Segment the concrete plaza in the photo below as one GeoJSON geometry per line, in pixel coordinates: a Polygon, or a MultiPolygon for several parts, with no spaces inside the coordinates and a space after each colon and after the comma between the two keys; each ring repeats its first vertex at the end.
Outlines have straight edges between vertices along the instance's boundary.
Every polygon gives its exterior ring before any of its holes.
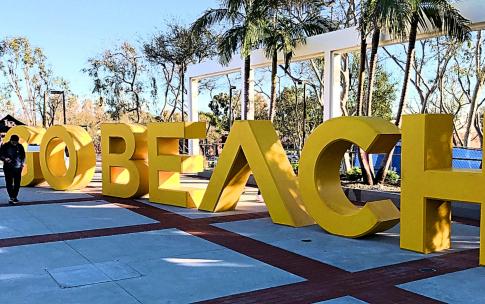
{"type": "MultiPolygon", "coordinates": [[[[372,237],[354,240],[329,235],[316,226],[296,229],[272,224],[264,204],[256,202],[256,189],[248,187],[236,211],[214,214],[148,203],[146,199],[132,200],[103,197],[100,193],[100,174],[84,191],[66,193],[52,191],[46,187],[21,189],[21,205],[8,206],[2,177],[0,193],[0,303],[189,303],[193,302],[232,303],[485,303],[485,268],[478,267],[479,230],[477,221],[455,219],[453,226],[453,249],[439,254],[424,255],[399,249],[399,227],[372,237]]],[[[183,182],[200,187],[206,187],[206,180],[186,178],[183,182]]]]}

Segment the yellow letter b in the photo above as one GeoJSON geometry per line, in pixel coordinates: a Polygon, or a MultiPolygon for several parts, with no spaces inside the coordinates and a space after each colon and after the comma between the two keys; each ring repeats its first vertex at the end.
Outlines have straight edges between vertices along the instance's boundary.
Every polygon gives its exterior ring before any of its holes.
{"type": "Polygon", "coordinates": [[[101,129],[102,161],[102,175],[103,195],[124,198],[131,198],[143,196],[148,193],[148,175],[147,152],[147,131],[145,126],[134,124],[102,124],[101,129]]]}

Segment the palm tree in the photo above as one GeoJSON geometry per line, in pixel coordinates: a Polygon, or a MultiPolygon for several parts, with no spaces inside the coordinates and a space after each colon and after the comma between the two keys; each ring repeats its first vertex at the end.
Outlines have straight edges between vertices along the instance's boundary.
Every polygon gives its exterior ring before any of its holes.
{"type": "MultiPolygon", "coordinates": [[[[405,1],[401,0],[366,0],[362,9],[362,15],[360,27],[362,33],[367,34],[372,33],[371,51],[369,61],[369,67],[367,83],[366,106],[366,116],[372,116],[372,100],[373,86],[375,75],[375,71],[377,60],[377,54],[380,41],[381,32],[384,31],[393,38],[398,39],[403,39],[407,34],[406,29],[409,23],[409,7],[405,1]]],[[[365,60],[361,64],[365,64],[365,60]]]]}
{"type": "Polygon", "coordinates": [[[307,0],[294,1],[288,0],[260,0],[258,3],[258,11],[263,12],[267,17],[267,22],[261,40],[261,44],[265,49],[267,58],[271,58],[272,63],[271,68],[271,90],[269,110],[269,118],[272,122],[275,118],[278,59],[278,52],[284,53],[285,67],[287,69],[295,49],[298,45],[305,44],[307,37],[320,34],[328,31],[334,28],[332,21],[326,18],[321,15],[321,8],[327,4],[321,1],[307,0]],[[293,13],[296,7],[298,11],[298,15],[293,13]]]}
{"type": "MultiPolygon", "coordinates": [[[[409,10],[408,6],[405,1],[399,0],[364,0],[362,4],[359,28],[361,36],[360,66],[358,78],[357,114],[362,116],[364,84],[364,75],[366,60],[367,37],[372,31],[372,40],[367,83],[366,106],[365,116],[372,116],[372,97],[374,78],[377,59],[377,54],[382,30],[385,30],[392,38],[401,39],[406,36],[406,29],[408,24],[409,10]]],[[[362,165],[364,181],[369,184],[374,184],[374,179],[371,172],[371,167],[366,153],[361,148],[359,151],[359,160],[362,165]]]]}
{"type": "Polygon", "coordinates": [[[361,117],[363,113],[364,89],[364,83],[365,71],[366,67],[365,65],[367,58],[367,40],[366,23],[365,10],[361,14],[359,21],[359,27],[361,43],[360,44],[360,60],[359,71],[357,76],[357,80],[358,86],[357,90],[356,115],[361,117]]]}
{"type": "MultiPolygon", "coordinates": [[[[395,126],[400,126],[403,110],[405,106],[408,88],[408,84],[410,80],[410,74],[411,66],[414,61],[415,55],[415,46],[417,38],[418,30],[420,28],[425,31],[429,31],[438,30],[444,32],[448,37],[462,41],[469,40],[471,36],[470,32],[471,30],[469,26],[470,21],[463,17],[457,9],[451,5],[448,0],[407,0],[410,10],[410,24],[408,42],[407,56],[402,90],[395,122],[395,126]]],[[[384,164],[377,174],[376,178],[377,182],[381,183],[385,181],[394,150],[394,148],[386,157],[383,161],[384,164]]]]}
{"type": "Polygon", "coordinates": [[[450,4],[449,0],[407,0],[410,7],[410,27],[409,31],[407,57],[404,75],[404,80],[395,123],[398,127],[401,123],[402,113],[405,106],[408,85],[410,78],[410,74],[411,66],[414,61],[415,53],[415,45],[419,28],[426,31],[439,30],[445,32],[448,37],[462,41],[470,39],[470,21],[461,15],[459,11],[450,4]]]}
{"type": "Polygon", "coordinates": [[[251,52],[259,43],[262,36],[262,30],[264,29],[265,19],[261,11],[256,10],[255,0],[225,0],[221,2],[221,7],[216,9],[210,9],[204,12],[193,24],[191,28],[195,35],[203,31],[208,27],[221,24],[226,21],[229,27],[221,36],[217,46],[220,56],[220,63],[226,65],[231,61],[233,55],[239,50],[244,61],[244,78],[243,99],[246,106],[243,110],[243,119],[247,119],[249,99],[249,79],[251,64],[251,52]]]}

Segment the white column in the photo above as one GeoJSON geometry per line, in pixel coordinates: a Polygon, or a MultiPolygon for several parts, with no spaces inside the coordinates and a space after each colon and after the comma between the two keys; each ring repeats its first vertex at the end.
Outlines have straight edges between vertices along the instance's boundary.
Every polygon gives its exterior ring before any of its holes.
{"type": "MultiPolygon", "coordinates": [[[[198,122],[199,120],[198,102],[199,88],[199,79],[188,78],[186,85],[187,90],[188,110],[188,116],[190,122],[198,122]]],[[[189,154],[198,155],[200,154],[199,139],[189,140],[189,154]]]]}
{"type": "MultiPolygon", "coordinates": [[[[253,69],[250,70],[249,81],[249,101],[247,117],[242,116],[241,120],[254,120],[255,114],[254,97],[255,95],[254,86],[255,88],[254,71],[253,69]]],[[[241,69],[241,73],[242,77],[241,78],[242,82],[241,87],[244,91],[244,85],[245,73],[244,64],[241,69]]],[[[245,102],[243,96],[242,101],[241,110],[242,114],[244,114],[245,102]]]]}
{"type": "Polygon", "coordinates": [[[198,102],[199,80],[197,79],[189,78],[186,82],[187,93],[188,109],[188,113],[189,121],[191,122],[195,122],[199,121],[198,102]]]}
{"type": "Polygon", "coordinates": [[[333,52],[329,52],[325,54],[324,81],[324,122],[332,118],[338,117],[342,116],[342,111],[340,105],[341,84],[340,86],[341,55],[333,52]]]}

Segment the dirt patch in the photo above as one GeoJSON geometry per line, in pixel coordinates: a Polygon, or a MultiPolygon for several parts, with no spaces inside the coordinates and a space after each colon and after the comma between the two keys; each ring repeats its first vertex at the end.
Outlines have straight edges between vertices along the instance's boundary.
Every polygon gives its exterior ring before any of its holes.
{"type": "Polygon", "coordinates": [[[395,192],[400,193],[402,189],[398,186],[388,185],[387,184],[381,185],[376,185],[372,186],[356,182],[342,181],[342,186],[349,188],[363,190],[379,191],[390,192],[395,192]]]}

